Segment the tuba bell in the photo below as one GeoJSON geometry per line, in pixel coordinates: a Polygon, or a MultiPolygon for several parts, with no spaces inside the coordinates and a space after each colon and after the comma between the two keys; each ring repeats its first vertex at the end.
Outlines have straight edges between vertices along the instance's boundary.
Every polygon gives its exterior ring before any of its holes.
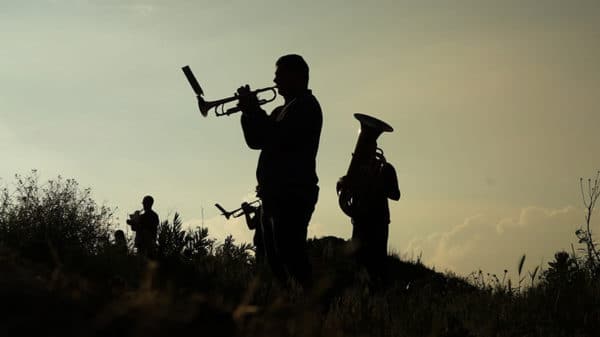
{"type": "Polygon", "coordinates": [[[357,113],[353,115],[360,123],[360,131],[359,135],[346,176],[340,178],[336,187],[339,205],[343,212],[348,216],[353,217],[361,212],[365,199],[369,197],[369,192],[372,185],[372,178],[381,173],[379,172],[385,159],[381,150],[377,148],[377,138],[384,132],[392,132],[393,128],[385,122],[373,117],[363,114],[357,113]]]}

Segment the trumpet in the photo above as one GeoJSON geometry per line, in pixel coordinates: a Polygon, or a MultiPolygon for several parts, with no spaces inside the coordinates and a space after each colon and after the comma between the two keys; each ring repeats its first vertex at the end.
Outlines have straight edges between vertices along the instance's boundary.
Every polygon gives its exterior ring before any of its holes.
{"type": "MultiPolygon", "coordinates": [[[[204,93],[189,66],[187,65],[181,68],[196,95],[198,102],[198,106],[202,115],[206,117],[209,111],[214,108],[215,114],[217,117],[222,116],[227,116],[242,111],[237,106],[225,109],[225,104],[239,100],[239,96],[236,94],[233,96],[213,101],[205,101],[203,97],[204,93]]],[[[276,86],[275,86],[253,90],[249,94],[256,95],[263,92],[271,91],[273,96],[271,98],[267,99],[262,98],[258,100],[258,104],[261,105],[271,102],[277,97],[276,86]]]]}
{"type": "MultiPolygon", "coordinates": [[[[246,210],[242,207],[236,209],[231,211],[228,211],[222,207],[219,203],[215,203],[215,207],[219,209],[222,213],[221,215],[225,216],[225,217],[228,221],[230,217],[236,218],[246,214],[246,210]]],[[[248,203],[243,203],[249,206],[251,206],[255,204],[260,204],[260,199],[258,199],[248,203]]],[[[254,211],[257,207],[253,207],[254,211]]]]}
{"type": "Polygon", "coordinates": [[[137,210],[132,213],[128,215],[128,219],[126,221],[127,224],[131,226],[132,230],[136,231],[138,228],[141,220],[141,216],[142,210],[137,210]]]}

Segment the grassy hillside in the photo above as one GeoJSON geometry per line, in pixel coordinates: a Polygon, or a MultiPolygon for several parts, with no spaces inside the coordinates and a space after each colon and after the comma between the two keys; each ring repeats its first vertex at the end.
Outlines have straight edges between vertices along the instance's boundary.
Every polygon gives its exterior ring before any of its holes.
{"type": "Polygon", "coordinates": [[[0,320],[0,336],[73,336],[300,336],[596,336],[600,328],[600,283],[596,274],[569,253],[558,253],[545,271],[521,282],[476,272],[469,279],[436,272],[415,261],[403,261],[395,256],[388,256],[382,275],[370,275],[350,258],[347,242],[332,237],[310,240],[309,245],[315,280],[315,288],[306,292],[296,287],[283,288],[272,279],[267,269],[255,262],[250,245],[236,243],[230,238],[221,243],[211,239],[206,228],[183,231],[178,216],[160,225],[158,257],[152,261],[115,249],[111,239],[113,225],[112,210],[94,203],[88,190],[81,190],[74,181],[59,179],[40,186],[34,176],[18,178],[16,191],[4,190],[0,199],[0,300],[3,310],[0,320]]]}

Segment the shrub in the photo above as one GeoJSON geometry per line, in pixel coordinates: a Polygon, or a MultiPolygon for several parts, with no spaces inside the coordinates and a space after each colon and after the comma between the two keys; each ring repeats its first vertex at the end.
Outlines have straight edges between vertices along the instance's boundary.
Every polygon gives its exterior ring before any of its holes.
{"type": "Polygon", "coordinates": [[[182,222],[178,213],[175,213],[171,224],[167,219],[158,225],[157,238],[158,243],[157,248],[158,256],[162,258],[168,258],[179,257],[185,246],[186,241],[185,232],[182,228],[182,222]]]}
{"type": "Polygon", "coordinates": [[[99,254],[109,241],[113,219],[113,210],[105,205],[99,206],[91,197],[91,192],[89,188],[81,189],[75,179],[65,179],[60,176],[40,186],[38,173],[34,170],[27,176],[16,175],[15,189],[11,192],[5,185],[0,192],[0,243],[25,255],[32,258],[45,261],[52,261],[59,264],[82,256],[99,254]]]}
{"type": "Polygon", "coordinates": [[[172,222],[165,220],[159,224],[157,235],[157,247],[158,257],[163,259],[178,258],[183,258],[193,260],[213,255],[215,251],[215,239],[209,238],[208,228],[200,227],[186,231],[182,229],[182,220],[179,213],[175,213],[172,222]]]}
{"type": "Polygon", "coordinates": [[[549,269],[545,270],[542,275],[545,284],[555,287],[565,287],[580,279],[583,275],[583,270],[580,269],[576,259],[564,251],[561,251],[554,254],[554,261],[548,262],[549,269]]]}
{"type": "Polygon", "coordinates": [[[216,240],[209,237],[208,228],[202,227],[198,227],[195,229],[187,233],[184,254],[185,256],[192,259],[205,257],[214,253],[214,245],[216,240]]]}

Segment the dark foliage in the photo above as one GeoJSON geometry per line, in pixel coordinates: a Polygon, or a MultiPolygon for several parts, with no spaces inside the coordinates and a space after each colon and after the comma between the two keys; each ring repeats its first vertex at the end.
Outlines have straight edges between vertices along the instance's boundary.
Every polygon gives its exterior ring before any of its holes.
{"type": "Polygon", "coordinates": [[[508,280],[479,272],[466,279],[433,271],[420,263],[403,261],[396,256],[388,256],[379,272],[370,274],[352,260],[353,247],[342,239],[331,237],[309,240],[308,244],[315,283],[313,289],[305,290],[280,286],[254,258],[251,244],[237,244],[230,236],[221,244],[210,238],[207,228],[184,229],[179,214],[159,225],[157,255],[151,260],[136,256],[132,251],[118,247],[108,239],[111,232],[111,210],[93,203],[88,190],[80,191],[75,181],[58,179],[39,188],[36,175],[23,179],[18,176],[15,193],[4,190],[0,211],[0,296],[6,313],[0,317],[0,335],[89,336],[177,336],[190,335],[215,336],[594,336],[600,327],[600,284],[578,259],[564,252],[559,252],[534,284],[537,270],[531,274],[531,287],[521,286],[524,255],[519,264],[519,280],[513,284],[508,280]]]}
{"type": "Polygon", "coordinates": [[[576,258],[571,256],[567,252],[561,251],[554,254],[554,261],[548,262],[549,268],[543,272],[543,280],[546,285],[551,287],[560,288],[576,283],[584,281],[585,277],[584,269],[580,268],[576,258]]]}
{"type": "Polygon", "coordinates": [[[58,265],[64,264],[73,265],[72,259],[99,254],[108,243],[113,212],[109,207],[97,205],[92,198],[90,189],[80,189],[76,180],[59,177],[42,185],[39,184],[37,172],[33,171],[30,175],[24,177],[17,175],[15,188],[12,192],[5,186],[0,192],[0,243],[17,251],[33,259],[41,261],[51,261],[58,265]]]}

